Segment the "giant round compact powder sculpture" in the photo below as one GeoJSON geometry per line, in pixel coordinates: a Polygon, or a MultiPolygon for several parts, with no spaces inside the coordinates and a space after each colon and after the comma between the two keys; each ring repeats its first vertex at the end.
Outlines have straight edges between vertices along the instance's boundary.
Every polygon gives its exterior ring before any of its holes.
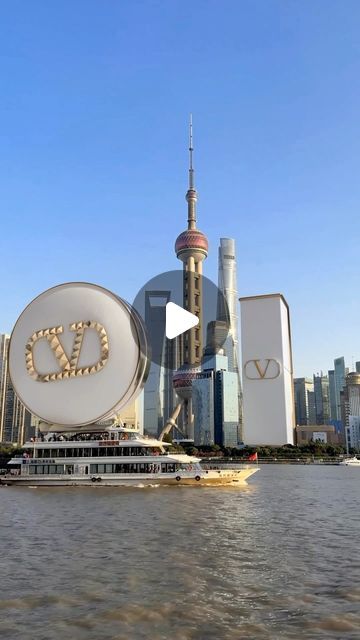
{"type": "Polygon", "coordinates": [[[138,395],[147,377],[149,366],[149,350],[143,321],[129,304],[111,292],[97,285],[85,283],[69,283],[57,286],[42,293],[27,306],[18,319],[11,334],[9,353],[9,372],[16,393],[28,410],[47,423],[61,425],[65,427],[84,426],[111,418],[138,395]]]}

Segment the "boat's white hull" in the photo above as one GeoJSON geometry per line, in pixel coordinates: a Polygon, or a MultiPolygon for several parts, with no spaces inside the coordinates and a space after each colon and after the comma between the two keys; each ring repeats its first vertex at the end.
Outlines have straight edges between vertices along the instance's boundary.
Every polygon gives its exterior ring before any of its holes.
{"type": "Polygon", "coordinates": [[[360,469],[360,461],[356,462],[341,462],[340,464],[341,466],[352,467],[359,467],[360,469]]]}
{"type": "Polygon", "coordinates": [[[74,475],[68,476],[64,475],[58,476],[54,475],[42,476],[9,475],[1,477],[0,484],[5,485],[30,486],[34,487],[49,486],[61,486],[65,487],[78,486],[91,486],[95,487],[106,486],[144,486],[167,485],[177,485],[179,486],[190,485],[202,486],[207,485],[246,484],[246,480],[258,470],[257,466],[252,468],[245,468],[238,470],[216,470],[202,471],[196,475],[187,473],[142,475],[143,474],[98,474],[95,476],[74,475]]]}
{"type": "Polygon", "coordinates": [[[359,459],[355,456],[356,457],[348,458],[347,458],[341,461],[340,464],[342,466],[356,467],[360,467],[360,459],[359,459]]]}

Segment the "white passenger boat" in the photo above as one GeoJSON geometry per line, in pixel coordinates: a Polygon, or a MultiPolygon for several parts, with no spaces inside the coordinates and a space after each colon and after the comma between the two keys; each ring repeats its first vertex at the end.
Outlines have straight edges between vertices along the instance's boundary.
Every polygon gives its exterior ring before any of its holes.
{"type": "Polygon", "coordinates": [[[356,457],[351,457],[353,458],[348,458],[341,461],[340,464],[340,465],[347,466],[359,466],[360,468],[360,459],[359,459],[356,457]]]}
{"type": "Polygon", "coordinates": [[[174,453],[167,450],[171,445],[161,440],[140,435],[132,430],[121,427],[110,427],[105,430],[99,427],[98,431],[86,433],[49,433],[23,445],[24,454],[11,459],[9,463],[9,471],[5,476],[1,476],[0,484],[28,486],[77,486],[164,485],[210,485],[243,483],[259,469],[253,466],[242,466],[238,469],[204,468],[199,458],[180,453],[174,453]]]}

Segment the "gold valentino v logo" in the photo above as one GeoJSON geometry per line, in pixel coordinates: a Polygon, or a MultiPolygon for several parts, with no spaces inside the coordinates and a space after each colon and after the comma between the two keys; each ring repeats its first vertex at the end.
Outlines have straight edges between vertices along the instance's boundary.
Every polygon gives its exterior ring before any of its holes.
{"type": "Polygon", "coordinates": [[[66,354],[58,336],[64,332],[63,326],[52,327],[35,332],[30,338],[26,346],[25,351],[26,368],[30,376],[38,381],[45,382],[50,382],[74,377],[90,375],[99,372],[105,365],[108,359],[109,352],[108,337],[105,329],[100,323],[88,321],[86,322],[77,322],[70,325],[70,330],[76,332],[72,353],[70,359],[66,354]],[[34,345],[41,339],[45,339],[49,344],[57,359],[61,372],[45,374],[40,374],[36,369],[34,361],[33,352],[34,345]],[[87,367],[77,368],[85,331],[88,329],[94,329],[99,335],[101,350],[100,360],[96,363],[87,367]]]}
{"type": "Polygon", "coordinates": [[[254,360],[254,363],[257,370],[261,379],[265,378],[270,362],[270,358],[266,360],[266,365],[264,369],[261,368],[259,360],[254,360]]]}
{"type": "Polygon", "coordinates": [[[250,360],[246,362],[244,366],[244,370],[246,377],[250,380],[255,380],[274,379],[280,376],[281,370],[279,362],[273,358],[268,358],[263,360],[257,359],[250,360]]]}

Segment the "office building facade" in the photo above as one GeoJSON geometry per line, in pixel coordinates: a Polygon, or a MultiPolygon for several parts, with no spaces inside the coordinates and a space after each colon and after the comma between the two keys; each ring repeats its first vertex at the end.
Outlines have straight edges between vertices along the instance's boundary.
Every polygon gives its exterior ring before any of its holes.
{"type": "Polygon", "coordinates": [[[215,444],[215,424],[214,420],[215,404],[214,371],[209,369],[194,380],[192,386],[192,393],[194,416],[194,444],[197,446],[209,446],[215,444]]]}
{"type": "Polygon", "coordinates": [[[335,374],[335,370],[328,370],[329,388],[329,395],[330,419],[334,421],[338,420],[337,415],[337,404],[336,395],[335,374]]]}
{"type": "Polygon", "coordinates": [[[335,386],[336,408],[336,419],[341,421],[341,400],[340,395],[345,386],[345,381],[346,373],[345,362],[344,357],[339,357],[334,360],[334,366],[335,386]]]}
{"type": "Polygon", "coordinates": [[[149,338],[152,349],[152,360],[147,380],[144,389],[144,418],[145,432],[155,437],[159,435],[166,421],[173,411],[175,400],[175,393],[173,387],[173,372],[176,367],[176,340],[167,340],[165,336],[166,305],[171,299],[171,291],[145,291],[145,322],[149,332],[149,338]]]}
{"type": "Polygon", "coordinates": [[[350,449],[354,449],[360,453],[360,416],[349,416],[348,424],[346,427],[346,442],[347,452],[350,449]]]}
{"type": "Polygon", "coordinates": [[[11,381],[8,368],[8,354],[9,336],[3,333],[0,337],[0,441],[3,442],[22,444],[27,441],[33,436],[35,431],[30,412],[26,409],[17,396],[11,381]]]}
{"type": "Polygon", "coordinates": [[[194,442],[197,446],[216,444],[227,447],[238,447],[239,416],[237,373],[228,371],[228,359],[223,353],[217,353],[205,360],[202,371],[193,382],[194,433],[194,442]]]}
{"type": "Polygon", "coordinates": [[[349,374],[348,374],[345,380],[345,385],[341,393],[341,418],[343,426],[344,439],[346,432],[350,424],[350,416],[356,417],[360,417],[360,374],[354,372],[349,374]]]}
{"type": "Polygon", "coordinates": [[[296,425],[307,425],[314,424],[312,420],[314,416],[314,387],[313,380],[306,378],[295,378],[294,383],[295,418],[296,425]]]}
{"type": "Polygon", "coordinates": [[[328,424],[330,419],[329,389],[329,381],[327,376],[320,375],[314,375],[313,379],[314,383],[315,410],[316,416],[315,420],[317,425],[321,425],[328,424]]]}
{"type": "Polygon", "coordinates": [[[238,390],[238,376],[237,372],[222,370],[216,372],[215,385],[215,396],[216,400],[215,413],[215,443],[225,447],[237,447],[239,435],[239,413],[238,390]]]}
{"type": "Polygon", "coordinates": [[[332,425],[323,425],[319,426],[313,425],[303,425],[296,427],[296,442],[298,446],[309,444],[311,442],[318,442],[324,444],[328,444],[335,445],[339,444],[339,440],[338,435],[334,426],[332,425]]]}
{"type": "Polygon", "coordinates": [[[0,334],[0,441],[4,441],[5,436],[4,429],[4,425],[6,405],[6,392],[8,381],[8,356],[7,358],[9,341],[10,337],[6,334],[0,334]]]}

